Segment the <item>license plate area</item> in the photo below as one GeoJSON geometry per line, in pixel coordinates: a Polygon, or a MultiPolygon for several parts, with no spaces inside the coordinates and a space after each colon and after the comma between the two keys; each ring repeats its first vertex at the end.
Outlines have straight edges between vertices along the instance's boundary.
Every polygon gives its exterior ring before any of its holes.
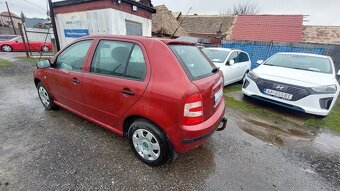
{"type": "Polygon", "coordinates": [[[263,92],[265,94],[273,96],[279,98],[286,100],[291,100],[293,96],[294,95],[283,92],[270,89],[264,89],[263,92]]]}

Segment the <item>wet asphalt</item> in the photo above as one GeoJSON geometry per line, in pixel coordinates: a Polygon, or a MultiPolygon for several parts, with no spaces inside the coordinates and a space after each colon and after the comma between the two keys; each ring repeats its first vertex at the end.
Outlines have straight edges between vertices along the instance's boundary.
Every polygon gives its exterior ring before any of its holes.
{"type": "Polygon", "coordinates": [[[142,163],[134,155],[126,139],[104,129],[65,110],[49,111],[45,110],[39,100],[32,78],[33,64],[23,63],[18,63],[8,68],[0,69],[0,190],[134,190],[264,190],[340,190],[340,157],[338,150],[331,148],[327,150],[318,144],[314,144],[317,136],[314,132],[296,132],[285,128],[295,128],[288,125],[274,123],[276,128],[270,128],[269,122],[255,118],[248,113],[227,109],[226,115],[229,120],[227,129],[221,132],[215,132],[207,143],[188,153],[179,155],[175,161],[161,167],[153,168],[142,163]]]}

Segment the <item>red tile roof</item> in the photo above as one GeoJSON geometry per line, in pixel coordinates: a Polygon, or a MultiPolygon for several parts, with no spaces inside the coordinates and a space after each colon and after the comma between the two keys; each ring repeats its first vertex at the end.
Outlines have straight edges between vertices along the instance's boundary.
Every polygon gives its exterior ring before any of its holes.
{"type": "Polygon", "coordinates": [[[264,41],[287,42],[302,42],[302,33],[303,15],[239,15],[237,19],[236,23],[233,29],[231,39],[234,40],[243,40],[264,41]]]}

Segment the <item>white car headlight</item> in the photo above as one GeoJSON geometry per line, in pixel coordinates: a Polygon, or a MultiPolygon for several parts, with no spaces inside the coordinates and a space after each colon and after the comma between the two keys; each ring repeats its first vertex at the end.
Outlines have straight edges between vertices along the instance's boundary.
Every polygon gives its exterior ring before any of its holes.
{"type": "Polygon", "coordinates": [[[256,80],[260,77],[258,76],[252,71],[248,73],[248,77],[253,80],[256,80]]]}
{"type": "Polygon", "coordinates": [[[329,85],[325,86],[313,87],[311,89],[317,93],[336,93],[337,89],[337,86],[335,85],[329,85]]]}

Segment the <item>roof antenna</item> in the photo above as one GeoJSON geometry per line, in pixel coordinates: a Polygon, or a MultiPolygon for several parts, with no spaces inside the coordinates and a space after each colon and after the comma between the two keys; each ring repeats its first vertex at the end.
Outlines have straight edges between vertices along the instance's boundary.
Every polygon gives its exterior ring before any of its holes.
{"type": "Polygon", "coordinates": [[[179,25],[174,32],[171,37],[172,40],[174,38],[174,36],[181,25],[186,18],[190,11],[191,11],[192,7],[191,6],[187,13],[183,19],[180,23],[179,25]]]}

